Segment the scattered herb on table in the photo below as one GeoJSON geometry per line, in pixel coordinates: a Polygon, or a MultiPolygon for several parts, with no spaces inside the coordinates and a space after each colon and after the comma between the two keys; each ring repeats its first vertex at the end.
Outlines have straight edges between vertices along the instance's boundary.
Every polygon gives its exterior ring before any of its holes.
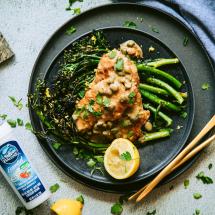
{"type": "Polygon", "coordinates": [[[17,124],[16,120],[8,119],[7,122],[12,128],[15,128],[17,124]]]}
{"type": "Polygon", "coordinates": [[[73,11],[73,15],[79,15],[81,13],[81,9],[79,8],[72,8],[71,10],[73,11]]]}
{"type": "Polygon", "coordinates": [[[7,118],[7,114],[0,114],[0,118],[4,120],[7,118]]]}
{"type": "Polygon", "coordinates": [[[193,196],[195,199],[199,199],[202,198],[202,195],[199,193],[194,193],[193,196]]]}
{"type": "Polygon", "coordinates": [[[9,96],[9,98],[12,102],[15,107],[17,107],[20,111],[23,107],[22,100],[22,98],[17,101],[15,97],[11,96],[9,96]]]}
{"type": "Polygon", "coordinates": [[[69,0],[68,2],[69,4],[67,8],[65,9],[68,10],[72,10],[72,8],[71,8],[74,3],[78,1],[81,2],[83,2],[83,0],[69,0]]]}
{"type": "Polygon", "coordinates": [[[103,103],[103,100],[102,95],[98,93],[96,97],[96,102],[100,105],[104,104],[103,103]]]}
{"type": "Polygon", "coordinates": [[[55,141],[52,145],[54,149],[58,150],[61,146],[63,144],[56,142],[55,141]]]}
{"type": "Polygon", "coordinates": [[[24,124],[22,119],[18,118],[17,117],[17,122],[18,126],[23,126],[23,124],[24,124]]]}
{"type": "Polygon", "coordinates": [[[132,21],[125,21],[123,25],[123,27],[131,28],[136,29],[137,28],[137,24],[132,21]]]}
{"type": "Polygon", "coordinates": [[[67,29],[66,34],[69,35],[70,35],[76,32],[76,28],[72,26],[71,27],[67,29]]]}
{"type": "Polygon", "coordinates": [[[127,151],[125,152],[120,155],[120,159],[123,160],[128,161],[132,160],[132,158],[130,152],[127,151]]]}
{"type": "Polygon", "coordinates": [[[209,171],[211,168],[212,170],[213,165],[211,162],[208,166],[209,171]]]}
{"type": "Polygon", "coordinates": [[[96,162],[103,163],[104,163],[104,156],[100,155],[97,155],[93,157],[98,161],[96,162]]]}
{"type": "Polygon", "coordinates": [[[151,212],[147,212],[147,214],[145,215],[155,215],[156,213],[156,209],[151,212]]]}
{"type": "Polygon", "coordinates": [[[201,87],[203,91],[204,90],[208,90],[210,86],[209,83],[203,83],[201,87]]]}
{"type": "Polygon", "coordinates": [[[20,206],[16,208],[15,214],[18,215],[24,214],[27,215],[33,215],[33,211],[32,210],[28,210],[24,207],[22,206],[20,206]]]}
{"type": "Polygon", "coordinates": [[[114,204],[111,208],[111,213],[114,215],[121,215],[123,211],[123,208],[121,203],[118,202],[114,204]]]}
{"type": "Polygon", "coordinates": [[[185,180],[184,181],[184,188],[187,189],[189,185],[189,180],[187,179],[185,180]]]}
{"type": "Polygon", "coordinates": [[[196,177],[199,181],[200,180],[205,184],[212,184],[213,182],[213,180],[209,177],[205,175],[203,171],[199,173],[198,174],[196,177]]]}
{"type": "Polygon", "coordinates": [[[156,27],[152,26],[151,25],[151,30],[156,33],[159,33],[159,31],[156,27]]]}
{"type": "Polygon", "coordinates": [[[186,36],[184,36],[183,42],[183,46],[187,46],[189,41],[189,38],[186,36]]]}
{"type": "Polygon", "coordinates": [[[30,122],[28,122],[25,124],[25,128],[28,130],[33,132],[33,130],[32,126],[30,122]]]}
{"type": "Polygon", "coordinates": [[[194,214],[192,215],[200,215],[200,210],[198,209],[196,209],[194,214]]]}
{"type": "Polygon", "coordinates": [[[82,203],[83,205],[84,203],[84,199],[82,195],[81,195],[77,197],[76,200],[82,203]]]}
{"type": "Polygon", "coordinates": [[[50,191],[51,193],[55,193],[60,187],[58,183],[55,184],[51,186],[50,187],[50,191]]]}

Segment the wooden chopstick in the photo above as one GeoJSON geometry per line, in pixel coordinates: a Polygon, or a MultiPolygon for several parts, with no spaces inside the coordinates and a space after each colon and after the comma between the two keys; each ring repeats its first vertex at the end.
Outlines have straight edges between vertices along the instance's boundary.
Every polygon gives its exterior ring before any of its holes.
{"type": "MultiPolygon", "coordinates": [[[[180,164],[181,165],[180,163],[188,154],[194,148],[201,138],[203,138],[215,125],[215,114],[211,119],[206,125],[200,132],[184,149],[177,155],[175,159],[162,170],[147,186],[143,188],[138,191],[138,195],[140,193],[139,197],[135,200],[138,202],[141,201],[144,197],[152,191],[162,179],[170,173],[171,173],[173,168],[178,165],[180,164]]],[[[136,196],[136,194],[135,194],[129,198],[129,200],[132,199],[133,196],[136,196]]],[[[192,155],[193,157],[192,153],[188,158],[192,155]]],[[[185,162],[184,160],[183,164],[185,162]]],[[[200,150],[202,149],[197,149],[200,150]]]]}

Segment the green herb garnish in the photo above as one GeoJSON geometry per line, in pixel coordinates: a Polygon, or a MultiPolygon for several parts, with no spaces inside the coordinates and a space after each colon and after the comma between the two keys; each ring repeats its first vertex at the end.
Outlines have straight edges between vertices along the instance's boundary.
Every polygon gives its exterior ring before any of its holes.
{"type": "Polygon", "coordinates": [[[202,195],[199,193],[194,193],[193,196],[195,199],[199,199],[202,198],[202,195]]]}
{"type": "Polygon", "coordinates": [[[68,10],[72,10],[72,8],[71,8],[74,3],[78,1],[81,2],[83,2],[83,0],[69,0],[69,4],[67,8],[65,9],[68,10]]]}
{"type": "Polygon", "coordinates": [[[116,215],[121,215],[123,211],[123,209],[122,204],[121,204],[118,202],[114,204],[111,208],[111,214],[116,215]]]}
{"type": "Polygon", "coordinates": [[[192,215],[200,215],[200,210],[198,209],[196,209],[194,214],[192,215]]]}
{"type": "Polygon", "coordinates": [[[208,90],[210,86],[209,83],[203,83],[201,87],[203,91],[204,90],[208,90]]]}
{"type": "Polygon", "coordinates": [[[56,142],[52,144],[53,148],[57,150],[61,147],[62,144],[57,142],[56,142]]]}
{"type": "Polygon", "coordinates": [[[77,94],[81,97],[79,98],[83,98],[85,94],[85,90],[82,90],[77,94]]]}
{"type": "Polygon", "coordinates": [[[110,104],[110,99],[106,97],[104,97],[103,101],[103,105],[106,107],[108,107],[110,104]]]}
{"type": "Polygon", "coordinates": [[[189,180],[187,179],[185,180],[184,181],[184,188],[187,189],[189,185],[189,180]]]}
{"type": "Polygon", "coordinates": [[[23,126],[23,124],[24,124],[22,119],[18,118],[17,117],[17,122],[18,126],[23,126]]]}
{"type": "Polygon", "coordinates": [[[71,27],[67,29],[66,34],[69,35],[70,35],[76,32],[76,28],[72,26],[71,27]]]}
{"type": "Polygon", "coordinates": [[[125,152],[120,155],[120,159],[123,160],[128,161],[132,160],[132,158],[130,152],[127,151],[125,152]]]}
{"type": "Polygon", "coordinates": [[[116,71],[120,71],[123,70],[124,67],[124,63],[123,59],[119,58],[118,58],[116,62],[114,67],[116,71]]]}
{"type": "Polygon", "coordinates": [[[147,214],[145,215],[155,215],[156,213],[156,209],[151,212],[147,212],[147,214]]]}
{"type": "Polygon", "coordinates": [[[96,97],[96,102],[100,105],[104,104],[103,103],[103,100],[102,95],[98,93],[96,97]]]}
{"type": "Polygon", "coordinates": [[[22,98],[17,101],[15,97],[11,96],[9,96],[9,98],[12,102],[15,107],[17,107],[20,111],[23,107],[22,100],[22,98]]]}
{"type": "Polygon", "coordinates": [[[81,13],[81,9],[79,8],[72,8],[71,10],[73,11],[73,15],[79,15],[81,13]]]}
{"type": "Polygon", "coordinates": [[[51,193],[55,193],[60,187],[58,183],[55,184],[51,186],[50,187],[50,191],[51,193]]]}
{"type": "Polygon", "coordinates": [[[95,166],[96,164],[96,163],[91,157],[87,163],[87,166],[91,168],[95,166]]]}
{"type": "Polygon", "coordinates": [[[133,136],[134,135],[134,131],[130,130],[132,131],[129,131],[127,137],[129,138],[133,136]]]}
{"type": "Polygon", "coordinates": [[[131,92],[128,97],[129,97],[128,103],[130,104],[134,104],[134,100],[135,102],[134,98],[136,94],[133,92],[131,92]]]}
{"type": "Polygon", "coordinates": [[[83,205],[84,203],[84,199],[82,195],[81,195],[77,197],[76,200],[82,203],[83,205]]]}
{"type": "Polygon", "coordinates": [[[104,163],[104,156],[96,155],[98,156],[94,156],[94,158],[98,161],[96,162],[103,163],[104,163]]]}
{"type": "Polygon", "coordinates": [[[117,54],[115,50],[113,50],[108,54],[109,58],[111,58],[112,59],[116,57],[116,53],[117,54]]]}
{"type": "Polygon", "coordinates": [[[12,128],[15,128],[17,124],[16,120],[8,119],[7,122],[12,128]]]}
{"type": "Polygon", "coordinates": [[[5,120],[7,117],[7,115],[5,114],[1,114],[0,117],[1,119],[5,120]]]}
{"type": "Polygon", "coordinates": [[[189,38],[186,36],[184,36],[183,45],[183,46],[187,46],[188,42],[189,42],[189,38]]]}
{"type": "Polygon", "coordinates": [[[213,165],[211,162],[208,166],[209,171],[211,168],[212,170],[213,165]]]}
{"type": "Polygon", "coordinates": [[[213,181],[210,177],[206,176],[205,175],[203,171],[199,173],[198,174],[196,177],[199,181],[200,180],[205,184],[212,184],[213,182],[213,181]]]}
{"type": "Polygon", "coordinates": [[[159,33],[159,31],[156,27],[152,26],[151,29],[153,32],[158,33],[159,33]]]}
{"type": "Polygon", "coordinates": [[[181,117],[185,119],[187,116],[187,112],[183,112],[180,114],[180,118],[181,117]]]}
{"type": "Polygon", "coordinates": [[[125,21],[123,25],[123,27],[131,28],[136,29],[137,28],[137,24],[132,21],[125,21]]]}
{"type": "Polygon", "coordinates": [[[32,126],[30,122],[28,122],[25,124],[25,128],[28,130],[33,132],[33,130],[32,126]]]}

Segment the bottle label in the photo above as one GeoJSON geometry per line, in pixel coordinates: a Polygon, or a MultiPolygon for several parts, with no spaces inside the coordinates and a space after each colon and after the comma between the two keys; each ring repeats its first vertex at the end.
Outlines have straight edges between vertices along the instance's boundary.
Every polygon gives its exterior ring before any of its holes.
{"type": "Polygon", "coordinates": [[[29,202],[35,199],[41,195],[45,192],[45,188],[32,167],[31,166],[28,160],[20,147],[16,141],[9,141],[0,146],[0,165],[7,175],[17,190],[26,202],[29,202]]]}

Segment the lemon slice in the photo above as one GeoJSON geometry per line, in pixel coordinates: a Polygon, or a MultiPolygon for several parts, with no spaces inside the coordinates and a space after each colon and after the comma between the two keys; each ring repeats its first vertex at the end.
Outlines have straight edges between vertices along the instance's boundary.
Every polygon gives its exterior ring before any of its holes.
{"type": "Polygon", "coordinates": [[[113,141],[106,151],[104,157],[104,165],[106,170],[113,178],[118,179],[125,179],[131,176],[138,170],[140,163],[140,158],[139,153],[135,145],[127,139],[122,138],[118,138],[113,141]]]}
{"type": "Polygon", "coordinates": [[[82,209],[83,205],[79,201],[70,199],[61,199],[57,201],[50,207],[52,213],[58,215],[81,215],[82,213],[82,209]]]}

